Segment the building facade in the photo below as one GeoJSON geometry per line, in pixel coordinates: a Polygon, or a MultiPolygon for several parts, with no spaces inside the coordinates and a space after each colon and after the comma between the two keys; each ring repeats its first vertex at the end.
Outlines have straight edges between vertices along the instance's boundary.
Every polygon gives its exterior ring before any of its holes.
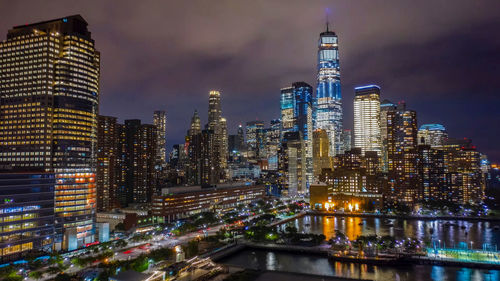
{"type": "Polygon", "coordinates": [[[98,142],[97,153],[96,184],[97,200],[97,211],[99,212],[111,210],[120,206],[117,195],[118,189],[119,175],[117,172],[118,167],[117,165],[119,133],[117,118],[109,116],[103,116],[99,115],[98,119],[97,144],[98,142]]]}
{"type": "Polygon", "coordinates": [[[417,119],[416,112],[411,110],[407,110],[404,103],[399,103],[397,110],[387,112],[387,128],[388,134],[387,138],[388,146],[388,167],[390,184],[392,191],[391,193],[393,197],[391,200],[410,205],[417,203],[422,197],[421,191],[418,187],[417,158],[417,119]]]}
{"type": "Polygon", "coordinates": [[[159,222],[163,221],[168,222],[202,212],[207,211],[213,211],[217,210],[226,211],[234,208],[239,204],[249,204],[254,201],[261,199],[265,196],[265,186],[248,186],[223,186],[216,188],[201,188],[201,186],[180,187],[176,187],[164,189],[163,195],[154,196],[152,211],[153,215],[159,222]]]}
{"type": "Polygon", "coordinates": [[[253,162],[257,162],[257,160],[264,158],[266,154],[265,147],[264,122],[257,120],[255,121],[250,121],[246,123],[246,143],[247,159],[253,162]]]}
{"type": "Polygon", "coordinates": [[[393,103],[388,100],[383,100],[380,105],[380,122],[381,144],[381,155],[382,171],[387,173],[389,168],[388,152],[388,131],[387,118],[388,112],[395,111],[397,106],[393,103]]]}
{"type": "Polygon", "coordinates": [[[121,185],[123,187],[121,197],[120,195],[122,208],[133,203],[145,203],[150,202],[156,186],[156,172],[155,168],[156,154],[156,129],[155,125],[143,124],[137,119],[133,119],[124,121],[121,143],[122,151],[120,156],[123,161],[122,167],[124,174],[121,185]]]}
{"type": "Polygon", "coordinates": [[[425,124],[419,127],[417,137],[418,135],[418,145],[429,145],[433,147],[442,147],[446,141],[448,137],[448,135],[444,126],[440,124],[425,124]]]}
{"type": "Polygon", "coordinates": [[[55,175],[52,173],[36,172],[14,173],[7,171],[0,174],[0,261],[4,263],[22,258],[27,252],[36,252],[41,254],[52,251],[55,237],[54,195],[56,182],[55,175]]]}
{"type": "Polygon", "coordinates": [[[342,99],[341,90],[340,73],[339,52],[338,37],[334,32],[329,30],[327,22],[327,27],[326,31],[321,33],[318,45],[318,59],[317,70],[318,68],[315,108],[315,129],[323,129],[327,131],[330,139],[330,156],[334,156],[343,152],[342,141],[343,119],[342,99]]]}
{"type": "Polygon", "coordinates": [[[0,125],[0,164],[19,171],[38,169],[56,173],[56,200],[55,204],[57,231],[56,248],[70,249],[63,237],[76,237],[78,247],[94,240],[95,201],[95,178],[97,139],[97,123],[99,92],[100,55],[87,28],[87,22],[78,15],[15,27],[7,33],[7,39],[0,44],[0,96],[1,102],[0,125]]]}
{"type": "Polygon", "coordinates": [[[367,151],[374,151],[381,155],[381,141],[380,118],[380,87],[376,85],[369,85],[355,88],[354,109],[354,146],[361,149],[363,153],[367,151]]]}
{"type": "Polygon", "coordinates": [[[328,135],[326,131],[321,129],[318,129],[313,132],[313,165],[314,175],[315,179],[319,178],[324,168],[325,169],[332,169],[332,163],[329,151],[330,148],[328,135]]]}

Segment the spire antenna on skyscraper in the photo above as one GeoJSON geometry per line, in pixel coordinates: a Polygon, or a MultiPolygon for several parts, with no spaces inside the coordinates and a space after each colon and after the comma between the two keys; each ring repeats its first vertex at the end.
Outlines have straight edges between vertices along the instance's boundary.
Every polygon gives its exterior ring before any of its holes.
{"type": "Polygon", "coordinates": [[[329,32],[329,14],[330,12],[329,8],[326,8],[325,12],[326,20],[326,32],[329,32]]]}

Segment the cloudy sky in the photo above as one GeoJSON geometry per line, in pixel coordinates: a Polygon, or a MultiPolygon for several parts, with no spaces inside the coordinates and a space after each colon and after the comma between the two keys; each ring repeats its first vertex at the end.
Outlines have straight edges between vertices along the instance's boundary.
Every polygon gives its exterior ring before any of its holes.
{"type": "Polygon", "coordinates": [[[209,89],[219,89],[222,93],[223,114],[228,119],[230,133],[235,131],[237,124],[256,119],[268,121],[279,116],[279,89],[295,81],[304,81],[315,86],[316,58],[318,34],[325,29],[325,10],[329,8],[331,25],[339,36],[344,107],[344,127],[352,128],[352,113],[353,87],[364,84],[379,84],[382,88],[382,97],[395,102],[405,100],[409,108],[417,111],[419,124],[442,123],[453,137],[469,137],[492,161],[500,161],[500,1],[496,0],[423,0],[374,0],[308,1],[279,0],[131,1],[24,1],[0,0],[0,31],[5,35],[12,26],[78,14],[86,19],[102,57],[101,71],[100,113],[125,119],[138,118],[151,123],[153,110],[160,109],[168,111],[168,145],[182,142],[194,109],[198,109],[205,123],[209,89]]]}

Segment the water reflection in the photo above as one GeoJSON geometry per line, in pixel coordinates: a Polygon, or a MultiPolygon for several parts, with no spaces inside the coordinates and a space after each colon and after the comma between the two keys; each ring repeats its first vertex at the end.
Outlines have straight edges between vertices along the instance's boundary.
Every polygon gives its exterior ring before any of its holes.
{"type": "Polygon", "coordinates": [[[500,231],[492,229],[496,225],[500,225],[500,222],[476,222],[472,221],[438,220],[431,221],[417,220],[393,219],[388,220],[380,218],[343,217],[329,216],[305,216],[289,223],[297,227],[299,232],[309,232],[318,234],[322,233],[329,239],[335,236],[335,229],[345,233],[352,240],[361,235],[390,235],[400,239],[411,237],[427,242],[440,240],[442,246],[452,247],[457,245],[461,242],[466,242],[469,246],[472,241],[475,248],[481,248],[484,242],[493,245],[500,245],[500,231]]]}
{"type": "Polygon", "coordinates": [[[421,265],[392,267],[386,266],[373,266],[364,264],[346,263],[330,261],[326,258],[318,256],[303,254],[294,254],[286,252],[276,252],[251,249],[253,250],[244,250],[222,260],[221,263],[233,265],[248,268],[266,270],[274,270],[322,275],[327,276],[347,277],[357,279],[417,281],[438,280],[482,281],[491,280],[500,280],[500,271],[494,270],[486,270],[433,266],[419,266],[421,265]]]}

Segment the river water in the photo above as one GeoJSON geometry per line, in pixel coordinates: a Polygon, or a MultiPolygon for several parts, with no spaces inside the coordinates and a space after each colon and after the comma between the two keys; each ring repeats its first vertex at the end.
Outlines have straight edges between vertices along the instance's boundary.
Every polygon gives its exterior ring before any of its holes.
{"type": "MultiPolygon", "coordinates": [[[[421,281],[434,280],[452,280],[465,281],[500,280],[500,271],[449,267],[416,265],[412,266],[374,266],[362,264],[334,262],[320,256],[303,254],[295,254],[287,252],[247,249],[225,258],[221,263],[255,269],[305,273],[329,276],[348,277],[357,279],[421,281]]],[[[304,216],[286,224],[293,225],[301,232],[324,234],[328,239],[334,237],[336,230],[340,230],[353,240],[360,235],[390,235],[398,239],[413,237],[425,242],[438,241],[442,246],[451,247],[462,242],[474,248],[481,248],[485,243],[489,245],[500,245],[500,231],[493,228],[500,223],[496,222],[441,220],[428,221],[422,220],[369,218],[324,216],[304,216]]]]}
{"type": "Polygon", "coordinates": [[[445,281],[449,280],[466,281],[496,281],[500,280],[500,271],[496,270],[485,270],[462,268],[434,266],[424,266],[420,265],[391,267],[387,266],[375,266],[362,264],[335,262],[329,260],[325,257],[305,254],[295,254],[287,252],[271,251],[251,249],[246,249],[226,258],[218,262],[225,264],[254,269],[304,273],[328,276],[347,277],[357,279],[364,279],[382,281],[398,280],[403,281],[445,281]]]}
{"type": "Polygon", "coordinates": [[[328,216],[304,216],[288,223],[287,225],[294,225],[301,232],[323,234],[329,239],[335,236],[335,230],[339,230],[348,236],[350,240],[354,240],[360,235],[370,235],[375,234],[380,236],[387,235],[393,236],[397,239],[410,238],[416,238],[422,241],[427,242],[435,241],[443,247],[453,247],[461,242],[467,243],[468,248],[472,244],[473,248],[482,248],[485,243],[493,247],[500,244],[500,230],[495,230],[494,226],[500,226],[500,222],[476,221],[446,220],[437,220],[431,221],[411,219],[394,219],[388,220],[381,218],[371,218],[328,216]]]}

